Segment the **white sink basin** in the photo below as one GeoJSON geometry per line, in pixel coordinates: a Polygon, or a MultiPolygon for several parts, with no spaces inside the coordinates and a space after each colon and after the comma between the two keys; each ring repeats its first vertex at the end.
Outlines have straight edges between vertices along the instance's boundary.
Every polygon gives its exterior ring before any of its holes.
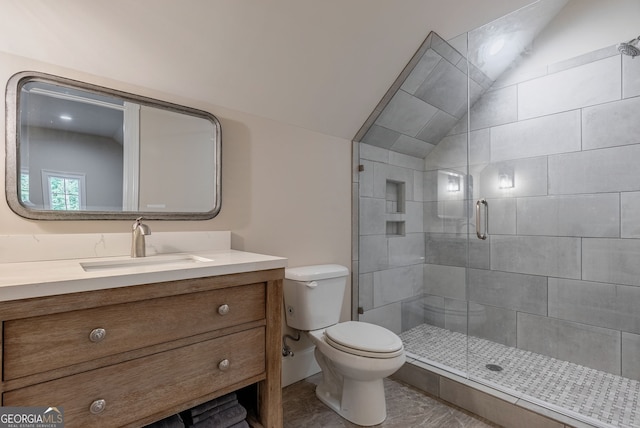
{"type": "Polygon", "coordinates": [[[124,260],[85,262],[80,263],[81,267],[87,272],[110,270],[117,269],[141,267],[166,266],[173,265],[191,265],[195,263],[210,262],[214,260],[212,259],[191,255],[169,255],[165,256],[153,256],[141,258],[133,258],[124,260]]]}

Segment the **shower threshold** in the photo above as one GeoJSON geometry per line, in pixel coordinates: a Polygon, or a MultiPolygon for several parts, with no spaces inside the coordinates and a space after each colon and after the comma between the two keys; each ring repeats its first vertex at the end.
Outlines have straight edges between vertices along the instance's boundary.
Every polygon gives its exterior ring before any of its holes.
{"type": "Polygon", "coordinates": [[[516,348],[440,328],[425,323],[400,334],[409,362],[421,363],[434,368],[437,373],[446,377],[448,372],[454,378],[466,379],[478,384],[563,415],[591,426],[607,428],[640,428],[640,381],[630,379],[516,348]],[[503,370],[495,370],[496,365],[503,370]]]}

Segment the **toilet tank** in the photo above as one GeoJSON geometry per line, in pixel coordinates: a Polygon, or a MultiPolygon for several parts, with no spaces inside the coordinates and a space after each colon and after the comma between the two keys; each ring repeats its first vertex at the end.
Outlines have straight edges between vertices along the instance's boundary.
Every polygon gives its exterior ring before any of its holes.
{"type": "Polygon", "coordinates": [[[283,284],[283,289],[286,319],[287,325],[298,330],[308,331],[323,328],[338,323],[340,315],[349,272],[345,266],[333,264],[289,268],[285,269],[285,278],[283,284]]]}

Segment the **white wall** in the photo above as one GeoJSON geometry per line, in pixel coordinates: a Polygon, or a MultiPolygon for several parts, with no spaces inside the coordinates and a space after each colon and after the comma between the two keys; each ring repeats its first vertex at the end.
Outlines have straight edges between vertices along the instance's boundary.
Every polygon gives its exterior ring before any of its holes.
{"type": "MultiPolygon", "coordinates": [[[[0,82],[6,82],[13,73],[25,70],[34,70],[59,75],[190,106],[209,111],[218,117],[222,126],[223,144],[222,210],[216,218],[206,221],[149,221],[151,229],[159,231],[194,230],[232,230],[232,248],[289,257],[291,266],[313,263],[340,263],[348,266],[350,258],[350,183],[351,141],[325,135],[220,107],[150,90],[7,54],[0,53],[0,82]]],[[[130,230],[130,221],[35,221],[22,218],[12,212],[4,199],[0,203],[0,234],[69,233],[121,232],[130,230]]],[[[2,151],[2,179],[4,183],[4,151],[2,151]]],[[[0,130],[5,135],[4,121],[1,121],[0,130]]]]}
{"type": "Polygon", "coordinates": [[[191,0],[187,2],[174,0],[0,0],[0,50],[94,74],[215,103],[227,107],[344,138],[352,138],[431,29],[447,40],[524,5],[533,0],[388,0],[191,0]],[[184,86],[178,76],[193,84],[184,86]]]}

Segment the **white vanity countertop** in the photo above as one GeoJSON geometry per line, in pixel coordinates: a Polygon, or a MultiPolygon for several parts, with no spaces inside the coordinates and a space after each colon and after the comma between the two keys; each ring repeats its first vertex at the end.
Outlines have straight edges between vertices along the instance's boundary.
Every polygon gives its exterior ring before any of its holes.
{"type": "Polygon", "coordinates": [[[286,258],[226,249],[199,252],[159,254],[133,259],[128,256],[105,257],[78,259],[0,263],[0,301],[4,301],[63,294],[167,281],[240,273],[286,267],[287,263],[286,258]]]}

